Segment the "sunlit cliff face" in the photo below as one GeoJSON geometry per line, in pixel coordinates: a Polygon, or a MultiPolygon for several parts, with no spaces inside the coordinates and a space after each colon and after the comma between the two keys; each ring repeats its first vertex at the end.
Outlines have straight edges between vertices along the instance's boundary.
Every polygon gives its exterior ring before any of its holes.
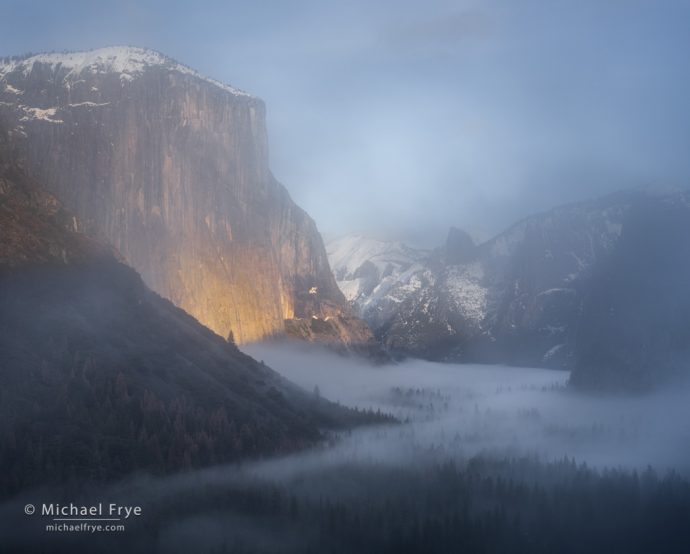
{"type": "MultiPolygon", "coordinates": [[[[158,53],[132,48],[110,48],[86,53],[38,56],[0,66],[0,109],[12,125],[29,173],[45,184],[82,223],[86,231],[105,237],[142,276],[148,285],[219,334],[244,344],[284,332],[286,320],[320,318],[351,313],[331,274],[322,241],[311,218],[293,203],[284,187],[274,179],[269,171],[264,103],[251,95],[206,79],[158,53]]],[[[359,341],[370,339],[369,330],[358,328],[353,332],[359,341]]],[[[346,324],[338,333],[351,334],[346,324]]]]}

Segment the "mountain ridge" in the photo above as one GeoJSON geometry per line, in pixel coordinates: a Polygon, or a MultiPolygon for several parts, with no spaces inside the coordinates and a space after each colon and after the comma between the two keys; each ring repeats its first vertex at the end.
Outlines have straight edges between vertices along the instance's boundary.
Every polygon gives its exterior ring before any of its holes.
{"type": "MultiPolygon", "coordinates": [[[[451,230],[446,246],[437,249],[409,273],[399,272],[392,283],[383,284],[383,278],[369,284],[368,293],[353,299],[353,305],[370,324],[376,335],[388,348],[403,355],[446,361],[511,364],[574,370],[573,384],[584,387],[602,384],[634,387],[634,377],[627,377],[622,346],[617,354],[607,354],[607,346],[583,329],[581,321],[590,321],[590,328],[602,328],[602,336],[623,343],[626,335],[615,336],[615,329],[598,310],[607,302],[591,302],[592,288],[599,279],[599,288],[606,289],[611,277],[599,275],[613,258],[632,266],[633,262],[618,254],[621,235],[635,213],[645,213],[661,202],[679,203],[681,213],[686,191],[663,193],[636,188],[577,203],[571,203],[525,218],[494,237],[474,247],[464,233],[459,237],[460,253],[456,249],[458,232],[451,230]],[[604,363],[597,356],[618,360],[608,379],[599,378],[588,366],[601,368],[604,363]]],[[[355,268],[349,267],[347,257],[331,257],[336,276],[348,277],[351,281],[338,280],[346,292],[356,281],[357,272],[369,262],[362,256],[352,258],[355,268]]],[[[634,281],[613,265],[609,270],[621,288],[634,281]]],[[[649,362],[635,377],[648,384],[654,381],[649,362]]],[[[649,231],[661,238],[663,224],[650,219],[649,231]]],[[[657,346],[645,359],[663,360],[657,346]]],[[[677,270],[682,270],[682,244],[678,244],[677,270]]],[[[665,261],[665,271],[672,271],[672,262],[665,261]]],[[[627,349],[632,352],[635,341],[631,341],[627,349]]],[[[621,330],[626,321],[616,320],[621,330]]],[[[660,242],[655,249],[662,250],[666,247],[660,242]]],[[[665,336],[675,336],[669,328],[665,336]]],[[[679,301],[684,296],[677,290],[679,301]]]]}

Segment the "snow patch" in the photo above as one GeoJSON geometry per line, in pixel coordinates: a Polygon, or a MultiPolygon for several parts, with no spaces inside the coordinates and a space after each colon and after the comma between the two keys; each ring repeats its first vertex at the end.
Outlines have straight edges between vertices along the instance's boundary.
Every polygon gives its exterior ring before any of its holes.
{"type": "Polygon", "coordinates": [[[450,296],[454,300],[459,311],[465,318],[476,323],[482,322],[486,318],[487,299],[488,289],[480,283],[484,276],[484,271],[480,262],[474,262],[465,266],[456,266],[449,269],[445,283],[450,296]]]}
{"type": "Polygon", "coordinates": [[[543,356],[542,360],[545,362],[549,361],[552,358],[566,345],[564,344],[559,344],[549,349],[543,356]]]}
{"type": "Polygon", "coordinates": [[[110,102],[100,103],[98,103],[87,101],[84,102],[76,103],[69,104],[69,107],[99,107],[106,106],[110,104],[110,102]]]}
{"type": "Polygon", "coordinates": [[[42,109],[38,108],[32,108],[20,105],[19,108],[23,110],[25,115],[21,116],[19,121],[29,121],[33,120],[44,121],[52,123],[63,123],[63,121],[59,119],[52,119],[56,114],[58,108],[53,107],[53,108],[42,109]]]}
{"type": "Polygon", "coordinates": [[[5,91],[16,95],[20,95],[24,94],[24,92],[14,87],[8,83],[6,83],[5,86],[5,91]]]}
{"type": "Polygon", "coordinates": [[[550,295],[563,293],[570,294],[575,292],[575,290],[571,288],[552,288],[543,291],[537,294],[539,295],[536,296],[546,296],[550,295]]]}
{"type": "Polygon", "coordinates": [[[350,280],[337,281],[337,284],[347,300],[352,303],[357,301],[361,293],[362,285],[362,279],[354,279],[350,280]]]}

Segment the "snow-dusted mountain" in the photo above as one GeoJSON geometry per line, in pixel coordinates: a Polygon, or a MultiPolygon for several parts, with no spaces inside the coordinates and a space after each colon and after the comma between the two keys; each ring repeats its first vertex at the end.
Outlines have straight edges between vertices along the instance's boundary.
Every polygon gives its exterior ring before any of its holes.
{"type": "Polygon", "coordinates": [[[348,301],[362,314],[372,321],[377,321],[408,296],[410,292],[422,286],[431,252],[412,248],[400,242],[387,241],[370,238],[360,235],[348,235],[326,242],[326,248],[330,263],[338,284],[348,301]]]}
{"type": "Polygon", "coordinates": [[[330,271],[323,243],[312,219],[292,201],[286,189],[273,177],[269,165],[263,101],[231,86],[217,82],[155,51],[130,47],[111,47],[86,52],[45,54],[0,59],[0,119],[10,132],[12,143],[29,176],[44,184],[82,224],[85,231],[106,239],[141,274],[146,284],[225,338],[230,336],[239,344],[287,333],[308,339],[355,346],[372,342],[373,336],[364,323],[354,318],[330,271]]]}
{"type": "Polygon", "coordinates": [[[596,263],[610,252],[618,240],[631,198],[621,193],[589,202],[564,206],[526,219],[477,247],[466,233],[452,228],[445,246],[433,252],[418,252],[399,244],[368,240],[362,237],[348,237],[328,244],[327,251],[339,285],[383,343],[394,351],[426,358],[508,363],[552,367],[569,367],[573,366],[575,337],[583,299],[583,289],[596,263]]]}

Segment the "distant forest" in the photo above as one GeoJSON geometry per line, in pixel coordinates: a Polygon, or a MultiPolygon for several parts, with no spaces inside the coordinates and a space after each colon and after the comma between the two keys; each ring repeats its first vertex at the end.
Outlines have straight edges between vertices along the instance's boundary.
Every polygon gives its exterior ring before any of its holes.
{"type": "MultiPolygon", "coordinates": [[[[131,552],[147,551],[184,552],[193,547],[195,552],[232,553],[377,553],[533,553],[556,554],[579,553],[690,553],[690,484],[674,472],[661,476],[650,468],[640,473],[617,469],[595,470],[568,459],[546,464],[531,458],[498,460],[479,456],[464,464],[449,462],[395,468],[383,463],[341,464],[306,473],[278,484],[245,475],[237,480],[223,476],[221,484],[198,476],[184,491],[171,492],[145,508],[145,525],[136,529],[133,523],[124,538],[106,542],[113,552],[126,547],[131,552]],[[193,521],[193,532],[187,536],[178,531],[193,521]],[[222,530],[223,537],[203,530],[222,530]]],[[[66,538],[65,551],[77,552],[89,539],[66,538]]],[[[52,537],[51,547],[59,546],[52,537]]]]}

